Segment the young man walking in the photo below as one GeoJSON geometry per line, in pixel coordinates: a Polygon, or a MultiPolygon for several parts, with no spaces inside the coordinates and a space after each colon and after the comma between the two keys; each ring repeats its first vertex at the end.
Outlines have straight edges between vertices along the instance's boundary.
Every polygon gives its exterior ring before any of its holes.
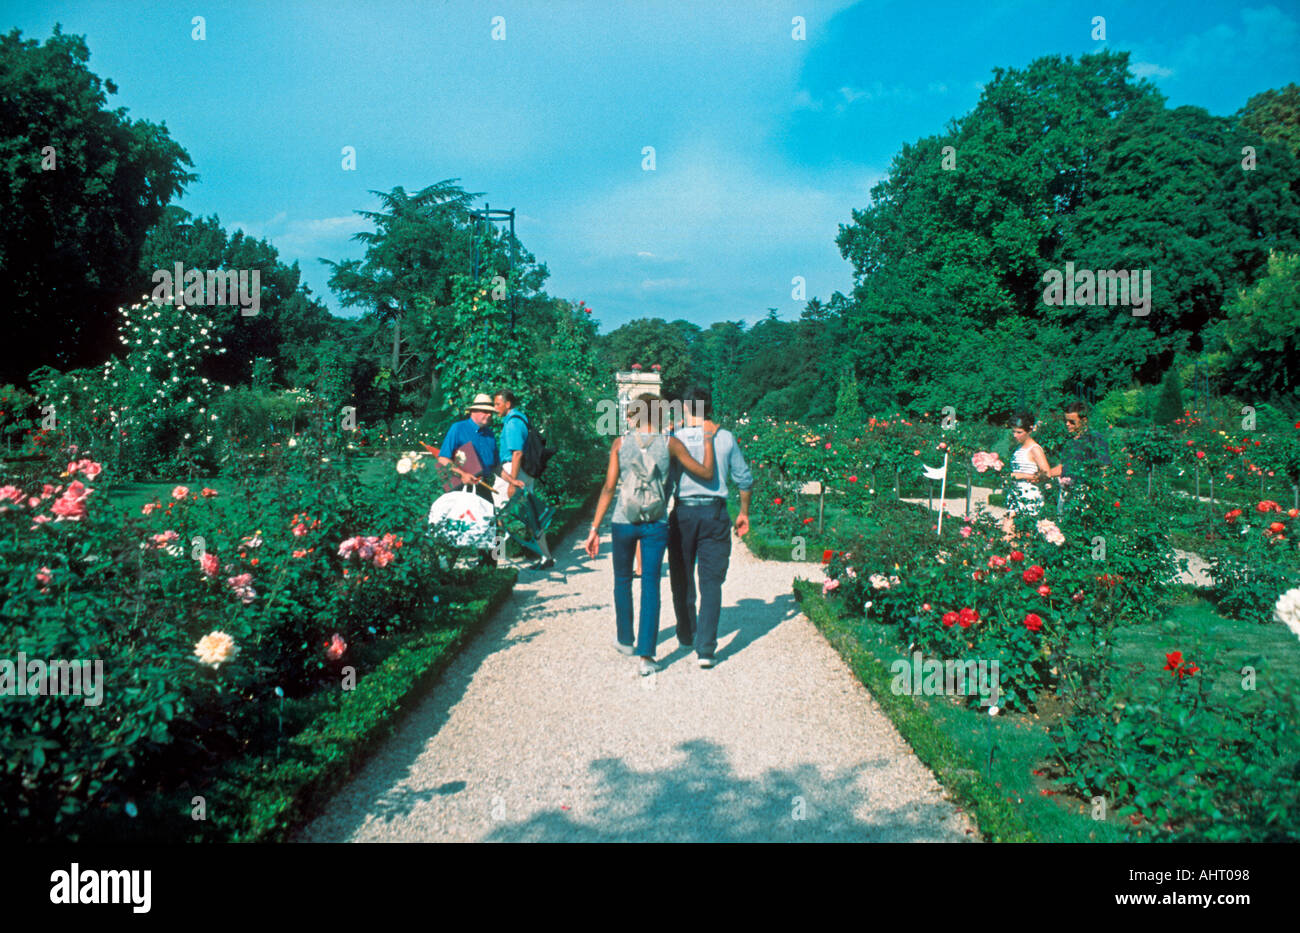
{"type": "MultiPolygon", "coordinates": [[[[704,483],[673,465],[674,506],[669,518],[668,560],[676,623],[676,637],[681,645],[695,650],[700,668],[713,668],[721,604],[721,589],[729,564],[732,525],[727,508],[729,478],[739,490],[740,510],[733,527],[738,538],[748,532],[752,476],[733,433],[719,428],[714,438],[716,471],[712,480],[704,483]],[[698,567],[698,613],[696,572],[698,567]]],[[[704,439],[702,424],[712,417],[711,393],[705,387],[690,388],[682,400],[686,425],[673,432],[697,460],[703,455],[704,439]]]]}
{"type": "MultiPolygon", "coordinates": [[[[517,404],[516,396],[510,390],[500,390],[495,393],[493,400],[494,409],[503,419],[499,453],[502,471],[493,492],[506,501],[520,489],[533,490],[536,479],[525,471],[522,465],[523,453],[528,433],[528,420],[517,404]]],[[[547,570],[555,566],[545,533],[541,531],[536,540],[542,558],[529,567],[534,570],[547,570]]]]}

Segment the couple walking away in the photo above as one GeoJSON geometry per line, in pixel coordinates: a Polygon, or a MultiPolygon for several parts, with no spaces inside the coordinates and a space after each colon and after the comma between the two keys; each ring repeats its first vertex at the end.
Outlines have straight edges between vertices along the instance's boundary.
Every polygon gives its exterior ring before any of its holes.
{"type": "Polygon", "coordinates": [[[640,674],[653,674],[659,628],[661,568],[667,551],[679,644],[695,650],[701,669],[714,666],[722,586],[729,561],[731,524],[727,510],[728,474],[740,490],[741,509],[734,526],[738,536],[747,532],[752,477],[731,431],[721,430],[711,421],[711,397],[706,389],[695,388],[682,399],[686,424],[669,436],[661,431],[666,404],[654,394],[642,394],[628,406],[628,432],[613,441],[607,473],[584,549],[591,558],[599,552],[599,525],[614,500],[611,518],[617,648],[640,658],[640,674]],[[642,561],[640,612],[636,640],[633,645],[633,559],[640,542],[642,561]],[[695,576],[697,563],[699,570],[698,595],[695,576]]]}

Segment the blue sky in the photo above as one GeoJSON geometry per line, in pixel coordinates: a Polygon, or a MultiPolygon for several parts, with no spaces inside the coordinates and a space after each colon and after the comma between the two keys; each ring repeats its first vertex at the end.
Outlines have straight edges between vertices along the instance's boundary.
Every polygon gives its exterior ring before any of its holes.
{"type": "Polygon", "coordinates": [[[833,244],[837,229],[867,197],[902,144],[936,132],[972,108],[993,67],[1019,67],[1044,54],[1076,55],[1107,47],[1131,51],[1135,72],[1154,81],[1173,105],[1190,104],[1229,115],[1256,92],[1300,79],[1300,2],[1062,2],[854,3],[837,0],[672,3],[607,0],[416,2],[43,2],[0,0],[0,28],[44,40],[55,25],[88,38],[92,70],[120,86],[110,105],[165,125],[192,156],[199,178],[179,204],[272,242],[286,261],[299,260],[308,286],[338,312],[320,257],[343,260],[363,253],[349,237],[367,226],[353,211],[378,207],[369,189],[418,188],[452,177],[496,207],[517,208],[519,238],[550,270],[549,293],[589,303],[605,332],[637,317],[756,321],[772,306],[786,319],[796,318],[805,303],[791,298],[791,279],[802,275],[810,298],[850,288],[852,271],[833,244]],[[357,171],[342,170],[342,147],[355,146],[357,171]],[[1106,41],[1092,40],[1092,18],[1106,17],[1106,41]],[[641,169],[644,146],[655,148],[656,171],[641,169]],[[195,15],[205,17],[206,40],[191,38],[195,15]],[[505,41],[492,39],[494,16],[505,17],[505,41]],[[791,38],[796,15],[806,21],[806,40],[791,38]]]}

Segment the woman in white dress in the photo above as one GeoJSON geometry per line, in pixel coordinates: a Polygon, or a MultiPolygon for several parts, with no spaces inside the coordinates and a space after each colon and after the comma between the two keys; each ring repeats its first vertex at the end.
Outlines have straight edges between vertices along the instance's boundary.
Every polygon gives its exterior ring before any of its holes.
{"type": "Polygon", "coordinates": [[[1042,447],[1033,439],[1034,416],[1027,412],[1021,412],[1012,419],[1012,437],[1016,445],[1012,452],[1012,470],[1010,477],[1012,481],[1007,498],[1008,513],[1003,524],[1004,531],[1009,537],[1014,535],[1014,520],[1016,516],[1037,516],[1043,504],[1043,496],[1038,484],[1046,477],[1050,468],[1042,447]]]}

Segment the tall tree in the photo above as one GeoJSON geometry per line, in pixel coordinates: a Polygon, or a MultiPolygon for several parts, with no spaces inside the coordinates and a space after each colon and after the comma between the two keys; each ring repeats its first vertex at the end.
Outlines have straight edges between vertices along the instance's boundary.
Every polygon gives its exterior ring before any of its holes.
{"type": "Polygon", "coordinates": [[[1049,399],[1064,386],[1092,385],[1100,392],[1139,377],[1155,379],[1181,348],[1198,349],[1200,331],[1220,315],[1223,299],[1260,272],[1270,247],[1292,248],[1300,236],[1300,200],[1290,186],[1296,163],[1288,150],[1194,107],[1169,110],[1155,87],[1128,74],[1128,54],[1105,52],[1079,59],[1042,58],[1021,69],[996,69],[976,108],[944,132],[903,147],[866,209],[856,211],[836,242],[855,268],[855,287],[845,321],[867,403],[887,397],[913,409],[932,410],[952,403],[960,413],[998,416],[1037,391],[1049,399]],[[1058,306],[1046,301],[1044,274],[1070,263],[1080,270],[1138,270],[1152,273],[1151,307],[1145,315],[1082,292],[1081,302],[1058,306]],[[1243,139],[1260,148],[1258,166],[1245,171],[1238,156],[1243,139]]]}
{"type": "Polygon", "coordinates": [[[107,109],[107,95],[118,93],[113,81],[99,79],[87,66],[89,51],[84,37],[63,34],[59,25],[45,43],[22,39],[17,28],[0,39],[0,173],[6,180],[0,188],[0,273],[7,291],[6,344],[12,349],[0,367],[0,381],[21,381],[39,364],[65,369],[102,361],[106,347],[112,346],[117,307],[137,298],[134,277],[146,232],[159,218],[166,203],[197,177],[182,170],[192,159],[170,136],[165,125],[127,118],[125,108],[107,109]]]}

